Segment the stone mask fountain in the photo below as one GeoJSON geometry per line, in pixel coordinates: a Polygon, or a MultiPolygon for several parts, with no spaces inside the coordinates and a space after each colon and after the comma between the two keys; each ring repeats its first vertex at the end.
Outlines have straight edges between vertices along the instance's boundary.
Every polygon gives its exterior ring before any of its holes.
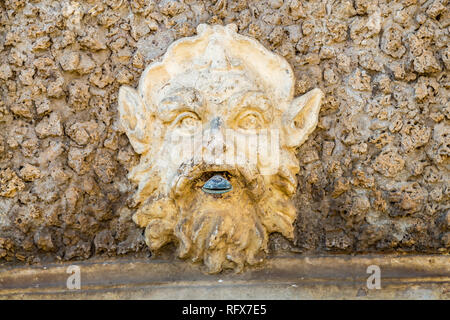
{"type": "Polygon", "coordinates": [[[291,198],[296,191],[299,166],[295,151],[316,127],[322,96],[321,90],[315,89],[294,99],[294,77],[292,69],[285,59],[269,51],[254,39],[237,34],[235,25],[221,26],[200,25],[197,30],[198,36],[180,39],[171,45],[161,60],[148,66],[142,74],[137,90],[124,86],[119,91],[119,105],[120,121],[135,151],[141,156],[140,162],[129,174],[129,178],[139,186],[134,196],[138,209],[132,219],[145,230],[145,240],[150,249],[155,252],[167,243],[175,242],[179,258],[204,263],[211,274],[230,267],[240,272],[246,265],[253,265],[262,261],[267,251],[269,233],[277,232],[293,240],[296,211],[291,198]]]}

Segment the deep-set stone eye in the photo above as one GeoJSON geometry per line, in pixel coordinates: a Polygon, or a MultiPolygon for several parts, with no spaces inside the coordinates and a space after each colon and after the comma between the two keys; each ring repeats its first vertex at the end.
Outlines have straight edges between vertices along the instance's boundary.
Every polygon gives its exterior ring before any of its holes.
{"type": "Polygon", "coordinates": [[[193,113],[189,113],[187,114],[182,114],[177,120],[177,128],[178,128],[189,131],[193,131],[197,129],[201,124],[199,117],[193,113]]]}
{"type": "Polygon", "coordinates": [[[187,128],[192,128],[196,126],[197,121],[198,120],[192,117],[185,117],[181,122],[181,126],[187,128]]]}
{"type": "Polygon", "coordinates": [[[248,130],[255,129],[260,129],[262,126],[262,121],[261,117],[254,113],[248,113],[241,117],[238,121],[238,127],[242,129],[248,130]]]}

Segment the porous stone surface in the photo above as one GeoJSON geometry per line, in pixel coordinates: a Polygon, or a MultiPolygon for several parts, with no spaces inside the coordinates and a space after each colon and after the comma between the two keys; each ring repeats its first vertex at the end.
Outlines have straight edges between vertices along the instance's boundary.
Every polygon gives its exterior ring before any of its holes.
{"type": "Polygon", "coordinates": [[[117,100],[120,85],[126,84],[135,88],[145,66],[159,59],[174,40],[195,34],[197,24],[237,24],[238,33],[255,38],[267,48],[285,57],[293,68],[296,77],[295,96],[301,95],[316,87],[325,92],[318,127],[298,150],[300,169],[295,200],[297,211],[293,243],[275,234],[272,238],[270,249],[315,253],[334,252],[353,253],[400,252],[423,253],[448,253],[450,249],[449,197],[450,191],[449,167],[450,139],[449,69],[450,65],[448,1],[442,0],[268,1],[163,1],[119,0],[96,1],[4,0],[0,5],[0,260],[33,263],[50,260],[86,259],[94,255],[149,255],[142,232],[131,218],[136,209],[131,199],[137,187],[127,180],[128,171],[140,161],[118,121],[117,100]]]}

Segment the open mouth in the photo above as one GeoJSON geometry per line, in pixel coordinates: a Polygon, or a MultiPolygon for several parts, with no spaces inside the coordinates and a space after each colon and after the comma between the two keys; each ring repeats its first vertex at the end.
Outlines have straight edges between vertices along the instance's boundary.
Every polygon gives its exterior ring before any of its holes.
{"type": "Polygon", "coordinates": [[[203,186],[202,189],[205,193],[214,194],[221,194],[226,193],[232,190],[232,186],[225,176],[226,175],[219,174],[215,174],[208,180],[206,182],[203,186]]]}

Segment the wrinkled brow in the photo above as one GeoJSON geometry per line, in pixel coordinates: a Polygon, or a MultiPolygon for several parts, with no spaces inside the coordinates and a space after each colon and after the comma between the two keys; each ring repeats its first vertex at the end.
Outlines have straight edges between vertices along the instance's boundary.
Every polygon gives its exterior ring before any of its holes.
{"type": "Polygon", "coordinates": [[[199,93],[192,89],[184,89],[173,93],[167,97],[163,98],[158,104],[158,114],[161,119],[166,122],[173,120],[178,114],[184,111],[188,111],[193,112],[199,114],[202,108],[201,107],[202,105],[199,93]]]}
{"type": "Polygon", "coordinates": [[[265,94],[261,91],[246,91],[244,92],[240,92],[234,95],[230,98],[228,103],[230,110],[232,114],[237,114],[245,109],[254,109],[260,112],[266,119],[270,119],[272,115],[272,111],[271,104],[269,100],[265,94]]]}

